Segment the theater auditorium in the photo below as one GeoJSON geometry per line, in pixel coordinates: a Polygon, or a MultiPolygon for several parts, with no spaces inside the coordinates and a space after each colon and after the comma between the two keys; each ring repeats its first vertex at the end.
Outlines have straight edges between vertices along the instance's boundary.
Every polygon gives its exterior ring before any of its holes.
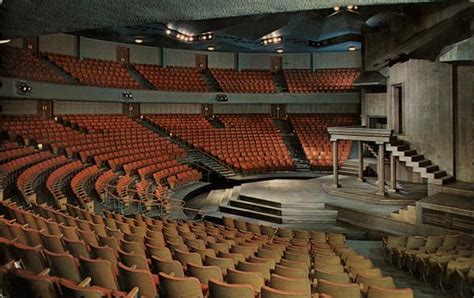
{"type": "Polygon", "coordinates": [[[474,298],[474,2],[470,0],[266,0],[56,1],[0,0],[0,297],[257,298],[474,298]]]}

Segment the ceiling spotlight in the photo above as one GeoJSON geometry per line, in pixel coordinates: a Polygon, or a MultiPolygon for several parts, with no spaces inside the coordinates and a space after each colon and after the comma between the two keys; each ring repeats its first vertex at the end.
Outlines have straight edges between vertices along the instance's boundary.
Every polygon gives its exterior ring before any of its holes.
{"type": "Polygon", "coordinates": [[[282,53],[285,51],[282,49],[277,49],[276,52],[278,53],[282,53]]]}
{"type": "Polygon", "coordinates": [[[184,37],[184,41],[188,42],[189,41],[189,37],[184,37]]]}
{"type": "Polygon", "coordinates": [[[278,42],[281,42],[282,40],[281,36],[280,38],[279,36],[277,39],[278,42]]]}
{"type": "Polygon", "coordinates": [[[208,36],[208,39],[212,39],[212,35],[210,33],[208,36]]]}
{"type": "Polygon", "coordinates": [[[348,4],[347,9],[351,10],[355,7],[353,5],[349,5],[348,4]]]}
{"type": "Polygon", "coordinates": [[[358,6],[354,6],[353,9],[356,10],[358,9],[358,6]]]}
{"type": "Polygon", "coordinates": [[[193,37],[189,37],[189,41],[194,41],[194,38],[193,37]]]}
{"type": "Polygon", "coordinates": [[[24,93],[31,92],[32,88],[25,82],[18,82],[17,85],[17,89],[22,93],[24,93]]]}
{"type": "Polygon", "coordinates": [[[272,40],[274,43],[278,42],[278,40],[275,36],[272,40]]]}
{"type": "Polygon", "coordinates": [[[167,31],[165,31],[167,35],[170,35],[171,34],[171,30],[167,29],[165,30],[167,31]]]}
{"type": "Polygon", "coordinates": [[[0,44],[6,44],[10,42],[12,40],[10,39],[6,39],[4,40],[0,40],[0,44]]]}
{"type": "Polygon", "coordinates": [[[340,10],[340,7],[339,6],[335,6],[334,8],[334,12],[335,10],[336,12],[340,10]]]}
{"type": "Polygon", "coordinates": [[[179,40],[181,38],[181,34],[178,33],[176,36],[179,40]]]}
{"type": "Polygon", "coordinates": [[[213,46],[208,46],[208,48],[206,48],[210,51],[212,51],[216,48],[213,46]]]}
{"type": "Polygon", "coordinates": [[[355,51],[356,49],[356,47],[352,45],[353,46],[349,46],[348,49],[350,51],[355,51]]]}
{"type": "Polygon", "coordinates": [[[203,36],[202,39],[205,40],[207,39],[207,36],[203,36]]]}
{"type": "Polygon", "coordinates": [[[265,39],[263,42],[264,45],[267,45],[268,43],[267,39],[266,41],[265,39]]]}
{"type": "Polygon", "coordinates": [[[138,39],[135,39],[135,43],[139,44],[143,43],[144,40],[140,38],[136,38],[138,39]]]}

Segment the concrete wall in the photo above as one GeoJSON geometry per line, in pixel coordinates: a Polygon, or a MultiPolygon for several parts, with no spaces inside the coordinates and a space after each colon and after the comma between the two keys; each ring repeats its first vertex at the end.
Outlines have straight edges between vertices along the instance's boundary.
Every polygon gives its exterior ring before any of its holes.
{"type": "Polygon", "coordinates": [[[264,69],[269,70],[270,68],[270,56],[274,56],[275,55],[271,55],[262,53],[239,53],[239,69],[264,69]]]}
{"type": "Polygon", "coordinates": [[[361,121],[362,125],[367,125],[368,118],[376,116],[381,117],[387,116],[386,107],[387,109],[387,93],[370,93],[364,92],[361,97],[361,121]]]}
{"type": "Polygon", "coordinates": [[[403,111],[404,119],[403,134],[400,138],[405,139],[410,143],[411,147],[449,173],[453,174],[453,155],[452,94],[452,66],[448,64],[434,63],[424,60],[412,60],[391,66],[389,73],[387,105],[388,127],[393,129],[396,116],[394,113],[392,95],[392,84],[402,84],[404,100],[403,111]]]}
{"type": "Polygon", "coordinates": [[[461,181],[474,182],[474,89],[473,80],[474,66],[457,66],[457,103],[455,108],[457,111],[455,136],[456,138],[456,178],[461,181]]]}
{"type": "Polygon", "coordinates": [[[324,103],[322,104],[287,104],[286,110],[288,114],[297,114],[318,113],[359,113],[359,104],[336,104],[324,103]]]}
{"type": "Polygon", "coordinates": [[[52,34],[48,35],[44,35],[39,37],[39,49],[41,52],[45,52],[58,53],[68,55],[77,56],[77,37],[73,35],[61,34],[52,34]]]}
{"type": "Polygon", "coordinates": [[[37,114],[37,103],[35,100],[19,99],[0,99],[0,105],[2,108],[2,112],[0,113],[4,115],[27,114],[37,114]]]}
{"type": "Polygon", "coordinates": [[[199,51],[186,50],[163,48],[164,53],[163,60],[165,66],[188,66],[193,67],[196,65],[195,60],[195,54],[203,54],[208,56],[208,68],[234,68],[234,53],[219,52],[199,51]]]}
{"type": "Polygon", "coordinates": [[[146,114],[199,114],[201,109],[200,104],[151,104],[145,103],[140,105],[140,109],[141,113],[146,114]]]}
{"type": "Polygon", "coordinates": [[[311,69],[311,53],[291,53],[287,54],[283,54],[283,61],[282,65],[283,69],[311,69]]]}
{"type": "Polygon", "coordinates": [[[58,101],[54,101],[54,114],[122,114],[122,103],[115,103],[93,102],[78,102],[58,101]]]}
{"type": "Polygon", "coordinates": [[[348,52],[319,52],[313,53],[313,70],[317,69],[332,68],[361,68],[361,51],[356,51],[352,52],[346,51],[348,52]]]}
{"type": "Polygon", "coordinates": [[[20,39],[12,39],[7,45],[20,48],[23,48],[23,39],[19,38],[20,39]]]}
{"type": "Polygon", "coordinates": [[[80,40],[80,53],[82,58],[93,58],[116,61],[116,47],[119,46],[128,47],[130,50],[130,63],[136,63],[160,64],[161,56],[160,48],[143,46],[139,45],[127,44],[105,41],[81,37],[80,40]]]}
{"type": "Polygon", "coordinates": [[[213,113],[216,114],[271,114],[271,106],[268,104],[250,104],[244,105],[240,104],[213,104],[213,113]]]}

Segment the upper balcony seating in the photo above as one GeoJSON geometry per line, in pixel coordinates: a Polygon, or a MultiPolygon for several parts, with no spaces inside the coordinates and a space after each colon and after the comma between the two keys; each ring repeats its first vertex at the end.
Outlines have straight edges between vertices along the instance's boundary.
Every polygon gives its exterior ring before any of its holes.
{"type": "Polygon", "coordinates": [[[266,115],[219,115],[215,118],[223,124],[224,128],[214,128],[204,117],[197,115],[147,115],[148,119],[174,136],[186,142],[195,148],[205,151],[234,168],[235,171],[245,173],[259,173],[269,171],[279,171],[290,170],[294,168],[292,160],[285,144],[270,116],[266,115]]]}
{"type": "Polygon", "coordinates": [[[65,84],[67,82],[52,69],[38,58],[31,54],[28,50],[4,45],[5,46],[0,46],[0,76],[10,77],[34,81],[65,84]]]}
{"type": "Polygon", "coordinates": [[[267,70],[243,70],[239,71],[231,69],[210,69],[211,73],[219,84],[220,88],[225,92],[238,93],[276,93],[276,87],[272,79],[272,74],[267,70]]]}
{"type": "Polygon", "coordinates": [[[142,86],[132,78],[125,66],[118,62],[113,61],[90,58],[79,59],[73,56],[51,53],[44,53],[48,58],[76,79],[82,85],[103,87],[129,89],[142,89],[142,86]]]}
{"type": "MultiPolygon", "coordinates": [[[[304,114],[298,115],[294,114],[290,116],[290,120],[295,130],[297,136],[309,161],[312,168],[324,168],[331,167],[333,164],[332,145],[329,139],[329,135],[327,131],[327,127],[340,126],[350,126],[356,124],[356,116],[351,114],[304,114]]],[[[349,158],[352,142],[347,140],[338,141],[338,155],[339,165],[341,165],[349,158]]]]}
{"type": "Polygon", "coordinates": [[[319,69],[314,72],[304,69],[288,69],[284,70],[284,74],[288,87],[289,93],[303,93],[326,92],[343,92],[351,90],[353,81],[360,75],[360,70],[353,68],[342,68],[340,69],[319,69]]]}
{"type": "Polygon", "coordinates": [[[161,67],[157,65],[143,64],[135,64],[134,66],[137,71],[158,90],[168,91],[189,92],[204,92],[208,91],[208,87],[201,70],[191,67],[179,67],[173,66],[161,67]]]}

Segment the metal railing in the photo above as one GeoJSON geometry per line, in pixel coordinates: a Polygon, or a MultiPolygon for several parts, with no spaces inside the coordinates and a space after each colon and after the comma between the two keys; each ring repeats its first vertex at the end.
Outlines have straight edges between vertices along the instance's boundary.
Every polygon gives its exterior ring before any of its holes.
{"type": "Polygon", "coordinates": [[[141,192],[134,189],[126,189],[127,198],[120,197],[113,192],[117,186],[109,184],[113,181],[109,181],[104,188],[104,203],[106,208],[111,211],[125,215],[139,214],[152,217],[170,217],[174,214],[183,214],[192,220],[201,220],[205,217],[205,213],[203,210],[187,207],[185,207],[185,202],[182,200],[175,199],[168,196],[163,197],[163,202],[156,201],[156,194],[146,191],[141,192]],[[135,194],[140,198],[151,198],[149,199],[136,199],[135,194]]]}

